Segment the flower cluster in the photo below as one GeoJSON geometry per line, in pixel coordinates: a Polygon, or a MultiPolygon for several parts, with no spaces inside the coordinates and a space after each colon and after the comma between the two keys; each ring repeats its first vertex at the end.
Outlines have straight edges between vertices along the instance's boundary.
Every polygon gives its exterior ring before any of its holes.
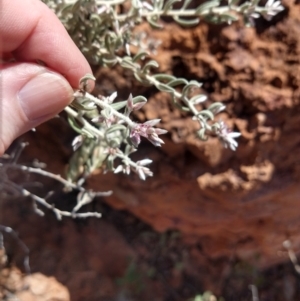
{"type": "Polygon", "coordinates": [[[252,19],[256,19],[262,16],[267,20],[270,21],[273,17],[279,13],[284,10],[284,7],[282,6],[280,1],[272,0],[268,0],[265,6],[263,7],[258,7],[253,0],[252,6],[251,4],[246,8],[245,13],[246,19],[249,23],[250,25],[254,25],[254,20],[252,19]]]}
{"type": "MultiPolygon", "coordinates": [[[[132,169],[138,174],[140,179],[145,180],[146,178],[146,176],[153,176],[153,174],[149,168],[145,167],[145,165],[152,163],[152,160],[148,159],[144,159],[140,161],[137,161],[135,165],[132,169]]],[[[128,175],[130,174],[131,167],[128,163],[127,165],[125,160],[124,164],[119,165],[114,171],[114,173],[117,173],[122,172],[128,175]]]]}
{"type": "Polygon", "coordinates": [[[136,173],[143,181],[148,176],[153,175],[149,168],[144,166],[153,162],[149,159],[145,159],[137,162],[132,161],[129,156],[135,152],[141,141],[141,136],[147,139],[156,146],[161,146],[164,142],[158,136],[167,133],[166,130],[154,127],[160,122],[160,119],[149,120],[143,123],[132,122],[130,114],[134,111],[140,110],[147,101],[143,96],[134,97],[130,94],[127,100],[116,102],[117,96],[116,91],[107,97],[102,96],[94,97],[85,91],[87,81],[93,78],[89,74],[81,80],[81,84],[82,90],[75,92],[75,99],[72,105],[73,108],[67,107],[66,111],[71,119],[71,126],[80,134],[74,138],[72,145],[75,150],[80,153],[81,161],[81,166],[78,166],[78,161],[72,162],[71,158],[68,175],[70,180],[75,180],[78,176],[82,179],[89,175],[94,169],[101,168],[105,170],[110,170],[116,173],[121,172],[128,174],[132,171],[136,173]],[[115,168],[115,162],[121,161],[122,163],[115,168]],[[81,158],[87,158],[86,164],[81,158]],[[90,156],[87,152],[93,153],[93,157],[90,156]],[[90,116],[90,121],[86,118],[90,116]]]}
{"type": "Polygon", "coordinates": [[[241,136],[241,133],[237,132],[232,132],[222,120],[219,120],[217,124],[215,133],[219,138],[223,144],[225,148],[229,148],[234,151],[237,148],[238,144],[234,139],[235,138],[237,138],[241,136]]]}
{"type": "Polygon", "coordinates": [[[155,120],[151,120],[144,122],[146,123],[139,124],[135,124],[135,125],[131,130],[130,134],[130,138],[134,146],[138,146],[141,140],[141,136],[146,138],[154,145],[160,147],[162,143],[163,144],[164,144],[163,140],[158,137],[158,135],[164,134],[168,132],[167,131],[163,129],[158,128],[154,128],[155,125],[160,122],[160,119],[153,119],[155,120]]]}
{"type": "Polygon", "coordinates": [[[276,15],[280,12],[284,10],[284,7],[282,6],[280,1],[270,0],[268,0],[265,6],[265,11],[264,9],[261,13],[264,17],[266,20],[270,20],[276,15]]]}

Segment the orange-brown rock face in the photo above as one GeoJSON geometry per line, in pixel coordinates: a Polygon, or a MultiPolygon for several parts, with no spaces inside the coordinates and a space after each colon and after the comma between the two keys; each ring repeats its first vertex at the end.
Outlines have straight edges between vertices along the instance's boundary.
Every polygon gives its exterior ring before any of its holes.
{"type": "Polygon", "coordinates": [[[0,270],[0,296],[1,300],[6,300],[13,299],[25,301],[70,301],[70,296],[68,291],[66,287],[56,281],[55,277],[47,277],[39,273],[37,273],[25,276],[18,270],[15,268],[11,269],[6,269],[0,270]]]}
{"type": "MultiPolygon", "coordinates": [[[[127,97],[129,93],[151,95],[149,103],[137,117],[142,120],[149,118],[161,118],[163,127],[170,132],[162,149],[155,149],[145,144],[136,156],[140,158],[147,157],[153,159],[154,177],[143,182],[135,176],[93,175],[88,182],[89,187],[98,190],[114,189],[114,194],[105,200],[117,209],[126,209],[158,230],[175,229],[182,231],[188,244],[199,243],[207,257],[235,256],[249,260],[258,266],[265,267],[283,259],[278,254],[284,240],[289,239],[294,243],[295,250],[300,249],[300,50],[300,5],[286,2],[287,10],[270,22],[258,20],[256,29],[236,24],[232,26],[210,26],[203,24],[196,28],[185,30],[170,24],[165,25],[169,31],[150,33],[153,37],[162,41],[157,56],[163,72],[174,72],[176,76],[203,81],[203,91],[208,94],[209,101],[222,101],[227,107],[227,112],[220,115],[232,128],[242,133],[237,151],[232,152],[224,148],[214,137],[205,143],[195,138],[196,123],[188,116],[173,108],[167,94],[157,92],[152,88],[137,87],[129,73],[125,79],[120,77],[119,69],[109,71],[102,69],[97,72],[98,82],[96,93],[110,93],[117,89],[121,96],[127,97]]],[[[51,171],[63,173],[70,151],[58,147],[62,143],[69,146],[71,139],[62,138],[62,129],[56,130],[51,126],[44,125],[34,133],[30,133],[26,139],[31,141],[31,148],[27,151],[27,157],[35,157],[47,163],[51,171]]]]}
{"type": "MultiPolygon", "coordinates": [[[[162,71],[173,72],[177,75],[201,81],[210,101],[221,101],[228,106],[226,113],[219,115],[235,130],[242,132],[238,150],[234,152],[224,149],[216,139],[211,139],[207,142],[202,142],[193,135],[198,126],[187,116],[180,113],[172,108],[167,94],[155,93],[140,118],[161,118],[163,125],[170,133],[162,150],[141,151],[140,157],[147,156],[154,160],[154,178],[143,182],[134,177],[107,175],[103,176],[95,175],[89,181],[89,186],[96,189],[109,187],[114,189],[114,195],[107,198],[107,202],[117,208],[129,210],[159,231],[170,229],[179,229],[188,237],[200,241],[204,250],[208,256],[215,257],[236,255],[240,258],[250,260],[263,267],[283,259],[277,255],[282,246],[282,242],[288,238],[292,240],[296,249],[300,247],[300,142],[300,39],[300,28],[299,5],[286,4],[289,8],[283,17],[269,23],[259,19],[257,29],[236,25],[231,27],[202,25],[192,30],[174,29],[174,25],[167,26],[170,31],[152,34],[162,41],[162,46],[157,55],[162,71]]],[[[116,81],[115,88],[123,90],[125,94],[131,90],[131,78],[126,83],[116,81]]],[[[104,70],[100,71],[98,90],[105,89],[105,74],[104,70]]]]}

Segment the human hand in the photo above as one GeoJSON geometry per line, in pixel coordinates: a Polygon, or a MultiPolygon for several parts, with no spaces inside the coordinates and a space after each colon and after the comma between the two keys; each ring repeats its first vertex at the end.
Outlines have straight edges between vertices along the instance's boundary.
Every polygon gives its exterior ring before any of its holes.
{"type": "Polygon", "coordinates": [[[0,70],[1,74],[0,81],[0,156],[4,153],[13,140],[23,133],[53,117],[73,100],[73,88],[78,88],[80,78],[86,74],[92,72],[88,63],[71,39],[63,26],[51,10],[39,0],[1,0],[0,23],[0,70]],[[16,61],[8,64],[3,61],[8,58],[12,58],[16,61]],[[46,67],[36,64],[37,60],[45,63],[46,67]]]}

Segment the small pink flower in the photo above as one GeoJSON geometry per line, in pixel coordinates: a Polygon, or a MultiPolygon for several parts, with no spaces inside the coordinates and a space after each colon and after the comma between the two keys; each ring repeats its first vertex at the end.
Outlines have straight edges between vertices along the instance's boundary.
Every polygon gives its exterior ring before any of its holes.
{"type": "Polygon", "coordinates": [[[130,134],[130,138],[134,146],[138,146],[141,140],[140,136],[147,138],[152,144],[156,146],[160,146],[164,143],[163,140],[158,137],[158,135],[164,134],[168,132],[167,131],[163,129],[158,128],[154,128],[155,125],[160,122],[160,119],[153,119],[155,120],[146,121],[145,123],[141,124],[136,124],[134,128],[132,129],[130,134]]]}

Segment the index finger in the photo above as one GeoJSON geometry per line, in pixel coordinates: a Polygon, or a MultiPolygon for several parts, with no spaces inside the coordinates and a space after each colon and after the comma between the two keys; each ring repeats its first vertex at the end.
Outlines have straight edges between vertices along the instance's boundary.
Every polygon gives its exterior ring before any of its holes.
{"type": "Polygon", "coordinates": [[[82,54],[69,36],[64,27],[53,12],[43,3],[39,0],[1,0],[1,8],[0,37],[3,41],[0,44],[0,55],[4,53],[12,53],[16,59],[20,61],[31,62],[42,61],[50,68],[65,76],[66,78],[74,88],[78,88],[79,80],[87,73],[92,73],[90,66],[82,54]]]}

